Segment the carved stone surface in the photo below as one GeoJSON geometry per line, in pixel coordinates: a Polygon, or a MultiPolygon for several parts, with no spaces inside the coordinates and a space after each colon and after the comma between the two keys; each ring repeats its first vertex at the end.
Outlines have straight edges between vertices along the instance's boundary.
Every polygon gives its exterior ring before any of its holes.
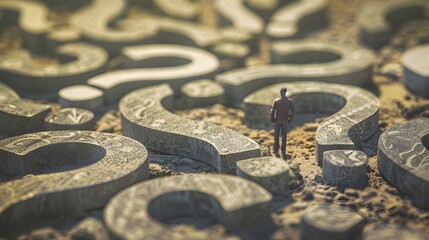
{"type": "Polygon", "coordinates": [[[102,221],[92,217],[88,217],[82,221],[72,229],[70,231],[68,234],[71,240],[72,239],[78,239],[99,240],[108,240],[110,239],[109,234],[102,221]]]}
{"type": "Polygon", "coordinates": [[[69,43],[59,47],[57,51],[60,56],[71,58],[76,58],[76,60],[62,64],[58,66],[51,66],[41,67],[33,63],[30,55],[26,52],[19,52],[19,54],[5,55],[0,55],[0,73],[2,76],[2,81],[10,86],[21,94],[44,95],[55,94],[61,89],[65,87],[85,82],[89,78],[104,71],[107,63],[108,57],[106,53],[102,48],[92,45],[84,43],[69,43]]]}
{"type": "Polygon", "coordinates": [[[0,101],[0,131],[4,132],[11,135],[16,135],[33,132],[42,131],[44,128],[44,120],[46,115],[50,113],[51,109],[49,105],[35,103],[27,100],[17,99],[6,100],[0,101]]]}
{"type": "Polygon", "coordinates": [[[194,159],[205,162],[217,168],[219,172],[225,172],[230,169],[235,167],[235,162],[239,160],[260,156],[259,145],[252,140],[232,130],[209,123],[182,118],[166,110],[171,104],[173,93],[172,89],[166,84],[140,89],[132,92],[123,97],[120,102],[119,107],[122,117],[122,126],[123,134],[137,140],[150,149],[161,152],[172,154],[177,154],[194,159]]]}
{"type": "Polygon", "coordinates": [[[224,86],[228,105],[238,105],[250,93],[265,86],[276,83],[295,81],[310,81],[315,80],[325,82],[337,83],[360,86],[367,85],[371,80],[373,60],[374,56],[370,51],[363,49],[353,48],[320,42],[291,42],[278,42],[273,44],[272,49],[273,62],[277,63],[282,62],[287,62],[284,64],[277,64],[264,66],[243,68],[231,70],[217,75],[216,80],[224,86]]]}
{"type": "Polygon", "coordinates": [[[378,167],[380,172],[389,182],[397,187],[403,193],[411,195],[413,202],[418,208],[429,209],[429,129],[429,119],[425,118],[419,118],[394,127],[383,133],[380,137],[378,147],[378,167]]]}
{"type": "Polygon", "coordinates": [[[254,35],[242,29],[238,29],[233,27],[225,27],[220,30],[219,34],[221,34],[223,42],[229,42],[240,43],[244,44],[248,46],[251,53],[252,52],[253,53],[257,51],[259,42],[257,37],[254,37],[257,35],[254,35]]]}
{"type": "Polygon", "coordinates": [[[195,19],[199,14],[200,12],[199,3],[188,0],[153,0],[154,4],[163,12],[167,15],[178,18],[186,19],[191,20],[195,19]]]}
{"type": "Polygon", "coordinates": [[[363,236],[363,240],[379,240],[383,239],[396,240],[427,240],[427,236],[425,236],[422,233],[418,232],[414,229],[412,230],[404,226],[402,226],[394,224],[381,224],[376,226],[365,232],[363,236]]]}
{"type": "Polygon", "coordinates": [[[194,80],[213,77],[219,67],[219,60],[212,54],[203,50],[191,47],[176,45],[143,45],[124,48],[123,53],[125,60],[123,67],[128,68],[136,68],[134,69],[127,69],[108,72],[94,77],[88,80],[88,84],[104,90],[105,102],[108,104],[115,102],[127,93],[135,89],[152,85],[163,83],[170,83],[175,90],[179,93],[181,85],[189,81],[194,80]],[[180,66],[162,67],[169,63],[180,66]]]}
{"type": "Polygon", "coordinates": [[[306,240],[333,240],[358,239],[361,235],[364,224],[363,219],[361,216],[347,208],[328,204],[322,204],[308,208],[304,213],[301,220],[300,229],[301,239],[306,240]]]}
{"type": "Polygon", "coordinates": [[[377,97],[372,93],[360,88],[346,85],[315,82],[291,82],[284,84],[276,84],[261,89],[249,95],[244,101],[244,109],[247,122],[262,123],[269,122],[268,117],[273,100],[279,96],[279,89],[286,86],[288,89],[288,95],[294,100],[298,115],[305,113],[331,113],[334,114],[327,118],[318,126],[316,136],[316,155],[319,165],[323,165],[323,152],[331,150],[352,150],[359,149],[362,141],[367,139],[379,130],[378,121],[380,103],[377,97]]]}
{"type": "Polygon", "coordinates": [[[220,43],[216,45],[212,48],[212,52],[222,61],[228,61],[227,64],[229,64],[233,67],[243,67],[245,64],[246,57],[250,54],[250,51],[248,46],[244,44],[238,43],[234,43],[226,42],[224,43],[220,43]]]}
{"type": "Polygon", "coordinates": [[[115,194],[126,187],[148,178],[148,170],[147,151],[143,145],[133,140],[123,136],[105,133],[78,131],[57,131],[53,132],[41,132],[14,137],[0,141],[0,171],[4,174],[16,177],[26,175],[26,177],[0,183],[0,236],[7,236],[9,231],[20,226],[24,226],[51,217],[67,214],[78,214],[82,211],[103,207],[106,202],[115,194]]]}
{"type": "MultiPolygon", "coordinates": [[[[419,96],[429,98],[429,43],[424,45],[418,46],[406,51],[402,56],[401,63],[403,67],[405,84],[410,91],[419,96]]],[[[429,6],[428,9],[429,12],[429,6]]]]}
{"type": "Polygon", "coordinates": [[[103,106],[103,92],[96,88],[85,85],[75,85],[73,86],[67,87],[60,90],[58,94],[59,96],[59,102],[62,107],[73,107],[85,109],[95,112],[100,112],[103,106]]]}
{"type": "Polygon", "coordinates": [[[205,49],[218,42],[223,38],[220,31],[195,22],[185,21],[164,17],[150,17],[152,18],[136,19],[127,19],[118,21],[118,25],[131,29],[138,29],[143,27],[148,24],[150,24],[156,27],[158,31],[157,39],[163,43],[187,45],[200,47],[205,49]]]}
{"type": "Polygon", "coordinates": [[[262,33],[264,27],[264,23],[262,19],[244,5],[244,0],[217,0],[214,2],[214,6],[219,15],[220,25],[227,25],[231,24],[235,28],[243,30],[253,34],[258,34],[262,33]]]}
{"type": "Polygon", "coordinates": [[[186,84],[182,86],[181,90],[184,101],[187,108],[194,108],[206,106],[224,102],[224,90],[222,86],[213,81],[208,79],[193,81],[186,84]]]}
{"type": "Polygon", "coordinates": [[[270,157],[259,157],[261,158],[256,158],[238,161],[237,163],[237,176],[245,178],[255,182],[259,184],[275,195],[285,195],[288,193],[289,183],[289,166],[286,161],[278,158],[270,157]]]}
{"type": "MultiPolygon", "coordinates": [[[[24,46],[32,52],[35,53],[41,53],[44,39],[44,35],[48,32],[51,27],[52,23],[48,21],[48,16],[49,12],[47,7],[43,4],[38,2],[30,1],[16,1],[0,0],[0,11],[9,12],[18,12],[19,14],[18,19],[14,18],[9,19],[2,16],[2,24],[17,24],[23,35],[24,46]]],[[[8,16],[5,13],[4,16],[8,16]]]]}
{"type": "Polygon", "coordinates": [[[365,153],[360,151],[346,150],[336,150],[332,151],[328,151],[324,152],[323,157],[323,174],[326,181],[332,185],[337,187],[342,190],[346,188],[356,188],[361,189],[365,188],[368,184],[367,171],[367,165],[368,159],[365,153]]]}
{"type": "Polygon", "coordinates": [[[76,108],[64,108],[57,112],[52,113],[46,117],[45,122],[45,130],[49,131],[66,130],[93,130],[95,123],[95,118],[94,114],[90,111],[82,109],[76,108]]]}
{"type": "Polygon", "coordinates": [[[116,29],[110,27],[110,22],[124,15],[128,8],[128,4],[126,0],[110,0],[107,2],[104,0],[93,0],[91,3],[72,14],[69,19],[70,24],[81,31],[84,40],[91,42],[104,48],[109,52],[110,56],[114,56],[120,53],[121,49],[126,46],[133,45],[151,43],[155,42],[154,38],[157,32],[156,26],[148,23],[139,28],[127,29],[126,28],[116,29]]]}
{"type": "Polygon", "coordinates": [[[18,99],[20,98],[18,94],[11,88],[5,84],[4,84],[0,82],[0,102],[7,100],[11,100],[18,99]]]}
{"type": "Polygon", "coordinates": [[[322,28],[327,25],[327,10],[329,5],[327,0],[302,0],[285,5],[272,15],[271,19],[267,27],[267,36],[272,39],[282,39],[296,37],[305,33],[312,29],[322,28]]]}
{"type": "Polygon", "coordinates": [[[158,178],[135,185],[126,189],[114,197],[107,206],[104,213],[105,222],[111,232],[117,237],[123,239],[189,239],[185,231],[173,231],[161,222],[179,217],[207,213],[213,216],[229,229],[233,230],[253,223],[269,216],[270,210],[271,194],[263,188],[252,182],[235,176],[212,174],[192,174],[188,175],[176,176],[166,178],[158,178]]]}
{"type": "Polygon", "coordinates": [[[422,18],[429,18],[429,2],[425,0],[395,0],[393,1],[385,1],[370,3],[364,6],[362,10],[359,12],[358,19],[358,24],[360,28],[360,38],[365,44],[373,48],[379,48],[388,43],[389,39],[398,28],[401,25],[405,22],[410,20],[422,18]]]}

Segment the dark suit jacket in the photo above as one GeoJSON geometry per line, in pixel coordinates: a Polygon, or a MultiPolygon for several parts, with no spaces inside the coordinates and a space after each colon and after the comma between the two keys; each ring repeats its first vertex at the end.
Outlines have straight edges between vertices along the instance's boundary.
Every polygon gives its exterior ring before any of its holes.
{"type": "Polygon", "coordinates": [[[295,113],[295,108],[293,100],[290,99],[286,97],[282,97],[284,98],[278,98],[274,100],[271,110],[270,115],[270,119],[272,123],[281,124],[288,124],[290,123],[291,115],[292,117],[295,113]]]}

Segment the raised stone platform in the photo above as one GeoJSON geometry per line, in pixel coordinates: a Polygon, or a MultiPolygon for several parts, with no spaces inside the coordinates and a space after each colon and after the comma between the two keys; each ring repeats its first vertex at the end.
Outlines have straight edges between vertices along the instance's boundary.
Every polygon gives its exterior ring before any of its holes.
{"type": "Polygon", "coordinates": [[[332,185],[337,187],[342,190],[346,188],[354,188],[361,189],[365,188],[368,184],[367,170],[367,166],[368,158],[364,152],[351,150],[335,150],[333,151],[328,151],[324,152],[323,159],[323,174],[326,181],[332,185]]]}
{"type": "Polygon", "coordinates": [[[238,176],[248,179],[255,182],[259,184],[275,195],[287,195],[289,191],[289,166],[287,162],[281,159],[273,157],[259,157],[261,158],[256,158],[238,161],[237,166],[236,172],[238,176]]]}

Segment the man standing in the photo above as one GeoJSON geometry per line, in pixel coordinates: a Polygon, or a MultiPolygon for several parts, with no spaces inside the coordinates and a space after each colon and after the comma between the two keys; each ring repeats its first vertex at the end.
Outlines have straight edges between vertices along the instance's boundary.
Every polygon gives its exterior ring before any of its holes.
{"type": "Polygon", "coordinates": [[[286,154],[287,132],[287,128],[290,123],[293,122],[295,114],[295,109],[294,102],[290,98],[286,97],[287,89],[283,87],[280,91],[280,98],[275,99],[272,106],[270,114],[270,119],[272,123],[274,123],[275,140],[274,147],[274,152],[277,157],[281,157],[278,152],[279,148],[279,144],[280,130],[282,134],[282,154],[284,159],[286,159],[286,154]]]}

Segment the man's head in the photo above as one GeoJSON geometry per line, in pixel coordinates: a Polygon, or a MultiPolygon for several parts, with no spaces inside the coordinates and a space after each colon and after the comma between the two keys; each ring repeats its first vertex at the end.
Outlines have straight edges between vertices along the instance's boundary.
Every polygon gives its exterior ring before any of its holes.
{"type": "Polygon", "coordinates": [[[286,86],[285,88],[284,86],[282,89],[281,87],[280,94],[282,97],[286,96],[287,90],[286,86]]]}

